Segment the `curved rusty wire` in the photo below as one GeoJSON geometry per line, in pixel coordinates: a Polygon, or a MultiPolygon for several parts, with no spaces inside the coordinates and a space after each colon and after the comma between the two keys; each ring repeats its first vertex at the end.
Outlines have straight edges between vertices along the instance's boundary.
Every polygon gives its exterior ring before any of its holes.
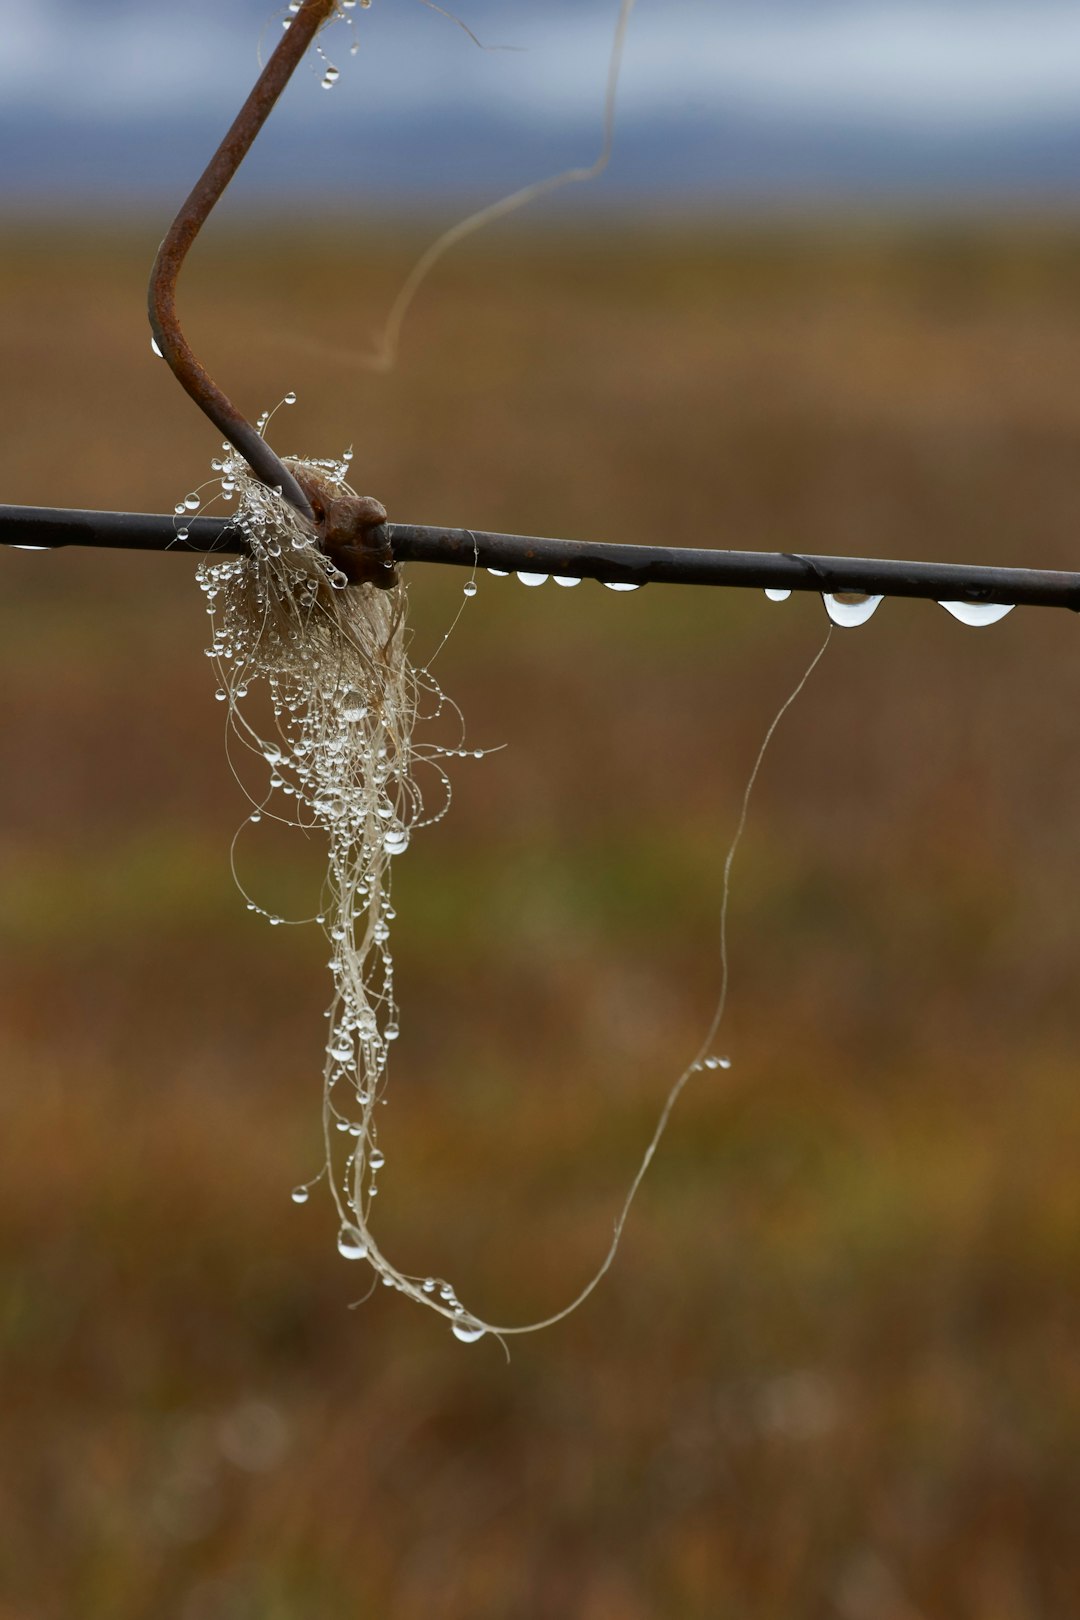
{"type": "Polygon", "coordinates": [[[336,9],[336,0],[305,0],[264,68],[243,107],[173,221],[159,249],[151,275],[148,298],[150,322],[158,349],[189,396],[244,458],[258,478],[271,487],[279,487],[285,499],[306,516],[313,517],[311,503],[297,480],[201,365],[184,336],[176,310],[176,282],[186,256],[205,221],[247,153],[292,74],[320,27],[336,9]]]}

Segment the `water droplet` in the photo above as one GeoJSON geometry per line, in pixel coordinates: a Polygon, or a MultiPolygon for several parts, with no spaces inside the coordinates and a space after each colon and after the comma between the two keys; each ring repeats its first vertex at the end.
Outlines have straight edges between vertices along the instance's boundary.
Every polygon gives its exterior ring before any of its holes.
{"type": "Polygon", "coordinates": [[[368,712],[368,705],[362,693],[355,690],[346,691],[342,700],[342,716],[347,722],[355,723],[364,719],[368,712]]]}
{"type": "Polygon", "coordinates": [[[261,812],[255,811],[249,816],[249,820],[253,823],[261,822],[262,816],[261,812]]]}
{"type": "Polygon", "coordinates": [[[384,1031],[384,1038],[388,1041],[394,1041],[398,1039],[400,1034],[399,1025],[392,1023],[387,1025],[384,1031]]]}
{"type": "Polygon", "coordinates": [[[150,342],[151,349],[154,355],[163,359],[163,352],[154,337],[152,335],[150,342]]]}
{"type": "Polygon", "coordinates": [[[368,1164],[372,1171],[376,1171],[382,1168],[385,1163],[385,1156],[381,1149],[374,1147],[368,1156],[368,1164]]]}
{"type": "Polygon", "coordinates": [[[494,577],[509,577],[509,573],[510,571],[492,568],[487,569],[488,574],[494,577]]]}
{"type": "Polygon", "coordinates": [[[436,1284],[434,1278],[429,1277],[425,1279],[421,1286],[424,1293],[430,1293],[434,1292],[436,1284]]]}
{"type": "Polygon", "coordinates": [[[291,1197],[292,1201],[296,1204],[301,1205],[307,1202],[309,1197],[309,1190],[304,1184],[296,1187],[292,1190],[291,1197]]]}
{"type": "Polygon", "coordinates": [[[635,582],[604,581],[605,588],[617,592],[628,592],[635,591],[641,588],[640,584],[635,582]]]}
{"type": "Polygon", "coordinates": [[[284,397],[284,403],[287,405],[292,405],[296,403],[297,395],[294,391],[289,391],[284,397]]]}
{"type": "Polygon", "coordinates": [[[318,815],[330,820],[334,820],[341,817],[346,807],[346,801],[341,794],[332,790],[325,790],[315,795],[313,802],[313,808],[318,815]]]}
{"type": "Polygon", "coordinates": [[[940,601],[938,605],[942,607],[961,623],[976,627],[989,625],[998,622],[1014,609],[1015,604],[997,604],[956,601],[940,601]]]}
{"type": "Polygon", "coordinates": [[[18,543],[13,546],[13,549],[34,552],[39,552],[51,550],[51,547],[24,543],[18,543]]]}
{"type": "Polygon", "coordinates": [[[455,1338],[464,1343],[474,1343],[483,1337],[487,1331],[485,1327],[470,1317],[464,1316],[452,1322],[451,1329],[455,1338]]]}
{"type": "Polygon", "coordinates": [[[872,596],[851,592],[824,594],[822,599],[831,620],[840,627],[855,627],[864,623],[871,617],[883,599],[881,595],[872,596]]]}
{"type": "Polygon", "coordinates": [[[546,582],[549,577],[546,573],[537,573],[522,571],[517,571],[517,579],[524,585],[530,587],[537,587],[546,582]]]}
{"type": "Polygon", "coordinates": [[[765,588],[765,595],[770,601],[777,602],[785,601],[791,597],[792,593],[790,589],[770,588],[765,588]]]}
{"type": "Polygon", "coordinates": [[[343,1227],[339,1234],[337,1246],[340,1254],[345,1258],[351,1260],[357,1260],[364,1259],[367,1255],[367,1247],[359,1233],[349,1227],[343,1227]]]}
{"type": "Polygon", "coordinates": [[[178,540],[185,541],[189,538],[189,531],[187,527],[182,527],[176,531],[176,537],[178,540]]]}
{"type": "Polygon", "coordinates": [[[582,583],[581,579],[577,577],[552,575],[555,585],[569,588],[580,585],[582,583]]]}
{"type": "Polygon", "coordinates": [[[201,504],[201,499],[197,493],[191,492],[185,498],[183,504],[184,508],[188,511],[194,511],[198,510],[201,504]]]}
{"type": "Polygon", "coordinates": [[[477,594],[477,586],[475,581],[470,580],[463,588],[463,593],[466,597],[471,598],[477,594]]]}
{"type": "Polygon", "coordinates": [[[331,66],[327,68],[321,83],[321,87],[328,90],[332,88],[340,76],[340,70],[331,66]]]}
{"type": "Polygon", "coordinates": [[[725,1056],[710,1056],[704,1060],[703,1067],[707,1070],[726,1070],[731,1068],[731,1059],[725,1056]]]}
{"type": "Polygon", "coordinates": [[[392,828],[384,835],[383,846],[387,854],[396,855],[405,851],[408,847],[410,835],[408,828],[392,828]]]}

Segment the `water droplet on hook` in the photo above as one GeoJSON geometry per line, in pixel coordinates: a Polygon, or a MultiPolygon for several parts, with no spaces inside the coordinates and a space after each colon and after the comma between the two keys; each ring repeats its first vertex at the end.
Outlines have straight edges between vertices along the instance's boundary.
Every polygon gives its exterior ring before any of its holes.
{"type": "Polygon", "coordinates": [[[822,599],[831,620],[840,627],[856,627],[866,622],[873,614],[883,599],[881,595],[871,596],[858,593],[843,592],[834,594],[823,594],[822,599]]]}
{"type": "Polygon", "coordinates": [[[337,1245],[340,1254],[345,1258],[351,1260],[357,1260],[364,1259],[367,1254],[367,1246],[355,1230],[345,1227],[340,1232],[337,1245]]]}
{"type": "Polygon", "coordinates": [[[528,587],[536,587],[540,586],[548,580],[549,576],[545,573],[536,573],[524,571],[517,571],[517,579],[524,585],[528,587]]]}
{"type": "Polygon", "coordinates": [[[151,337],[150,343],[151,349],[154,355],[160,358],[164,357],[162,350],[154,337],[151,337]]]}
{"type": "Polygon", "coordinates": [[[769,588],[765,588],[765,595],[770,601],[777,602],[781,602],[789,599],[792,594],[791,589],[769,588]]]}
{"type": "Polygon", "coordinates": [[[1014,609],[1015,604],[997,604],[956,601],[941,601],[937,603],[960,622],[973,627],[985,626],[998,622],[1014,609]]]}
{"type": "Polygon", "coordinates": [[[494,577],[509,577],[509,572],[511,571],[492,568],[488,567],[487,572],[494,577]]]}
{"type": "Polygon", "coordinates": [[[291,1193],[291,1199],[296,1204],[301,1205],[307,1202],[309,1197],[309,1190],[305,1185],[301,1185],[294,1188],[291,1193]]]}
{"type": "Polygon", "coordinates": [[[635,591],[641,588],[641,584],[634,582],[606,581],[602,582],[607,589],[617,592],[630,592],[635,591]]]}
{"type": "Polygon", "coordinates": [[[451,1329],[455,1338],[464,1343],[474,1343],[483,1337],[487,1331],[485,1327],[472,1318],[465,1316],[452,1322],[451,1329]]]}
{"type": "Polygon", "coordinates": [[[17,543],[12,548],[31,552],[39,552],[51,550],[51,547],[25,543],[17,543]]]}
{"type": "Polygon", "coordinates": [[[583,582],[577,577],[553,575],[554,584],[568,588],[580,585],[583,582]]]}

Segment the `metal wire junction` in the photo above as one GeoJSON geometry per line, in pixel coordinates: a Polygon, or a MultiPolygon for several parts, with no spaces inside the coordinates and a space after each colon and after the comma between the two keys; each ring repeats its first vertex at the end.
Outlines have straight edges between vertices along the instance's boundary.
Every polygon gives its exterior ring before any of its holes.
{"type": "MultiPolygon", "coordinates": [[[[1080,610],[1080,573],[971,565],[763,552],[587,542],[388,522],[370,531],[371,543],[387,547],[397,563],[431,563],[597,580],[612,585],[676,584],[740,587],[842,594],[883,595],[967,602],[973,604],[1009,603],[1080,610]]],[[[185,518],[186,539],[179,539],[173,516],[0,505],[0,544],[53,550],[69,545],[158,552],[244,554],[244,537],[228,518],[185,518]]]]}

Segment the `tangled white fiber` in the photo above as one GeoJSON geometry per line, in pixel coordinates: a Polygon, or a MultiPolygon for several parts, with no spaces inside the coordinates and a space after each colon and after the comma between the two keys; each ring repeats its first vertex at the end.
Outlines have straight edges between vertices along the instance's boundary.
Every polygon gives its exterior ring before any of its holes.
{"type": "MultiPolygon", "coordinates": [[[[405,586],[353,585],[318,545],[314,526],[252,476],[242,458],[226,449],[226,460],[214,463],[224,497],[238,496],[234,522],[246,538],[249,556],[201,562],[198,573],[214,632],[209,654],[219,674],[218,698],[228,705],[229,735],[269,766],[269,789],[261,799],[252,797],[251,822],[268,818],[325,834],[329,849],[321,908],[312,920],[327,933],[333,982],[323,1073],[324,1165],[314,1180],[294,1189],[293,1200],[304,1204],[314,1183],[326,1178],[340,1219],[338,1250],[347,1259],[367,1262],[379,1280],[448,1319],[455,1336],[462,1342],[532,1332],[564,1319],[591,1294],[614,1260],[630,1208],[682,1091],[696,1073],[730,1067],[713,1049],[726,1007],[728,971],[726,926],[732,864],[745,828],[750,797],[771,738],[826,649],[828,637],[774,716],[750,772],[724,865],[719,937],[721,993],[703,1043],[672,1086],[617,1216],[610,1245],[592,1277],[565,1308],[531,1325],[495,1326],[464,1308],[447,1280],[405,1275],[381,1252],[369,1219],[383,1160],[374,1114],[386,1091],[389,1050],[398,1035],[390,941],[392,861],[406,849],[413,833],[445,816],[452,795],[442,759],[465,756],[462,725],[455,747],[414,741],[417,719],[459,713],[427,669],[412,666],[407,654],[405,586]],[[256,682],[264,682],[270,698],[274,735],[263,737],[241,705],[256,682]],[[415,776],[420,765],[431,769],[441,797],[437,811],[427,811],[415,776]]],[[[328,500],[355,495],[346,482],[350,456],[337,461],[290,460],[290,469],[328,500]]],[[[202,501],[192,494],[176,512],[195,510],[202,501]]],[[[247,896],[249,910],[264,910],[247,896]]]]}
{"type": "MultiPolygon", "coordinates": [[[[386,1086],[389,1050],[398,1033],[389,937],[394,916],[390,880],[391,860],[406,849],[413,831],[445,815],[451,791],[440,757],[463,750],[414,743],[414,725],[422,709],[431,716],[452,707],[428,671],[413,668],[406,652],[405,587],[353,586],[317,545],[312,525],[251,475],[241,457],[229,454],[219,467],[223,494],[237,493],[236,521],[250,549],[247,558],[203,561],[197,573],[213,624],[212,656],[219,676],[218,697],[227,703],[231,736],[270,766],[269,793],[253,801],[252,821],[268,817],[324,833],[329,844],[325,888],[316,921],[328,936],[333,987],[324,1062],[325,1174],[340,1217],[339,1250],[347,1259],[366,1260],[383,1282],[447,1317],[460,1340],[478,1339],[487,1328],[464,1310],[449,1283],[405,1276],[381,1253],[370,1228],[370,1210],[382,1161],[374,1113],[386,1086]],[[272,737],[261,736],[242,705],[255,682],[266,683],[275,724],[272,737]],[[428,763],[442,795],[438,810],[427,815],[416,779],[417,766],[428,763]]],[[[347,460],[289,462],[334,495],[349,493],[347,460]]],[[[305,1203],[311,1183],[294,1189],[294,1200],[305,1203]]]]}

